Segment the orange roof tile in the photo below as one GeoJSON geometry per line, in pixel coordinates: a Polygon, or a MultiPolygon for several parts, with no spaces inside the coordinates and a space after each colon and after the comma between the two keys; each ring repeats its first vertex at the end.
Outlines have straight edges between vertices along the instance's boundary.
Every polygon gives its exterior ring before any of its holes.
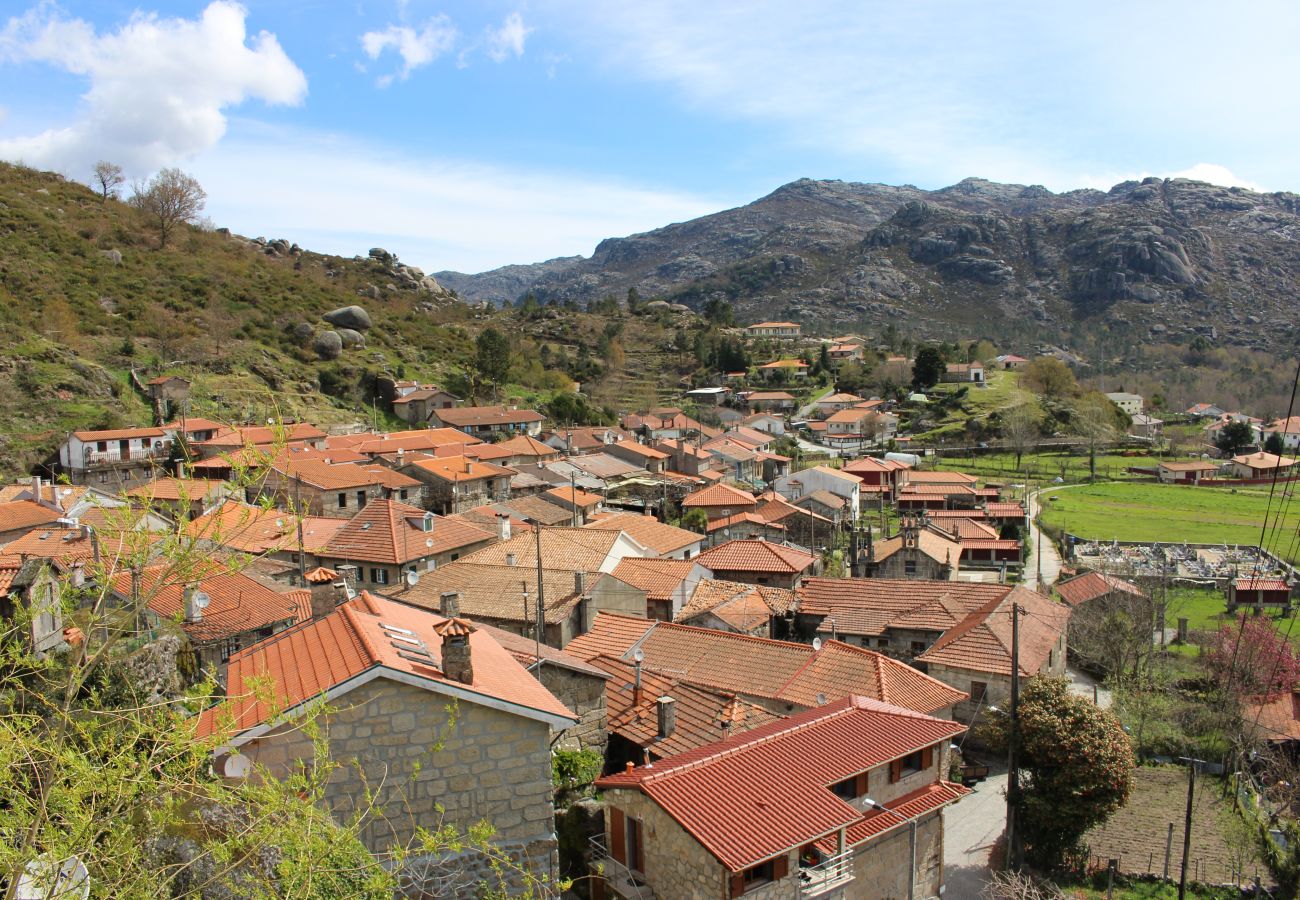
{"type": "Polygon", "coordinates": [[[754,495],[749,492],[723,484],[714,484],[693,493],[684,498],[681,504],[682,508],[708,507],[731,508],[739,510],[753,507],[756,501],[754,495]]]}
{"type": "Polygon", "coordinates": [[[529,435],[518,435],[495,445],[496,449],[508,451],[509,455],[548,459],[558,457],[561,452],[529,435]]]}
{"type": "Polygon", "coordinates": [[[391,499],[378,499],[372,501],[339,528],[318,555],[352,561],[394,564],[398,565],[434,556],[454,549],[478,545],[494,539],[494,534],[458,521],[451,521],[420,509],[391,499]]]}
{"type": "Polygon", "coordinates": [[[1011,604],[1018,603],[1024,611],[1020,620],[1020,667],[1022,675],[1030,676],[1038,673],[1046,663],[1049,655],[1068,624],[1070,607],[1053,601],[1029,589],[1016,586],[1004,599],[992,601],[971,614],[957,626],[946,631],[917,661],[1009,676],[1011,672],[1011,604]]]}
{"type": "Polygon", "coordinates": [[[189,502],[205,499],[217,494],[231,490],[228,482],[212,479],[163,477],[137,486],[127,491],[128,496],[145,499],[178,502],[182,500],[189,502]]]}
{"type": "Polygon", "coordinates": [[[563,503],[583,509],[589,508],[602,503],[604,498],[600,495],[566,486],[553,488],[544,492],[545,496],[553,498],[563,503]]]}
{"type": "Polygon", "coordinates": [[[413,678],[434,692],[505,702],[518,714],[541,719],[561,728],[575,720],[574,715],[487,633],[477,629],[468,637],[473,665],[473,684],[464,684],[447,678],[440,667],[443,639],[434,629],[444,621],[443,617],[365,593],[341,605],[334,613],[292,628],[233,655],[229,661],[227,700],[200,715],[197,730],[203,736],[224,732],[237,735],[265,722],[276,712],[251,685],[254,678],[269,680],[272,695],[286,713],[370,670],[413,678]]]}
{"type": "Polygon", "coordinates": [[[308,553],[318,553],[345,523],[344,519],[320,517],[296,517],[281,510],[228,501],[215,509],[185,524],[186,534],[193,540],[206,540],[231,549],[254,554],[271,553],[279,551],[297,551],[300,523],[303,548],[308,553]]]}
{"type": "MultiPolygon", "coordinates": [[[[556,526],[544,528],[541,533],[541,552],[544,565],[556,569],[566,569],[572,572],[589,572],[602,571],[610,560],[610,556],[622,532],[556,526]]],[[[518,567],[535,567],[537,556],[537,539],[534,534],[522,534],[475,552],[464,561],[492,565],[506,565],[509,557],[513,557],[518,567]]]]}
{"type": "Polygon", "coordinates": [[[744,734],[660,760],[653,765],[599,779],[596,786],[603,790],[629,789],[643,793],[664,810],[730,871],[736,872],[839,830],[854,826],[868,816],[831,791],[833,784],[963,733],[964,726],[855,695],[760,727],[744,734]]]}
{"type": "Polygon", "coordinates": [[[625,532],[639,542],[661,555],[673,553],[700,542],[703,538],[697,533],[660,522],[652,516],[630,513],[614,513],[596,522],[590,523],[585,527],[606,530],[616,530],[625,532]]]}
{"type": "Polygon", "coordinates": [[[457,428],[518,424],[544,421],[545,417],[533,410],[523,409],[508,409],[502,406],[486,406],[482,407],[461,407],[435,410],[438,421],[457,428]]]}
{"type": "Polygon", "coordinates": [[[697,558],[700,563],[717,572],[767,572],[791,575],[805,571],[815,565],[818,560],[817,556],[792,547],[755,539],[741,539],[720,544],[701,553],[697,558]]]}
{"type": "Polygon", "coordinates": [[[161,427],[137,427],[128,428],[97,430],[81,430],[73,431],[72,435],[83,442],[126,440],[138,438],[147,438],[152,439],[166,437],[166,432],[161,427]]]}
{"type": "Polygon", "coordinates": [[[1071,606],[1077,606],[1083,603],[1111,593],[1125,593],[1138,597],[1147,596],[1138,586],[1112,575],[1096,572],[1089,572],[1074,578],[1057,583],[1054,587],[1057,594],[1071,606]]]}
{"type": "Polygon", "coordinates": [[[312,424],[303,422],[269,426],[238,426],[225,429],[201,445],[205,447],[238,447],[255,446],[259,447],[277,444],[319,440],[326,437],[326,433],[312,424]]]}
{"type": "Polygon", "coordinates": [[[273,469],[288,478],[325,490],[340,490],[383,484],[383,477],[365,467],[352,463],[333,464],[322,459],[290,458],[272,465],[273,469]]]}
{"type": "Polygon", "coordinates": [[[514,474],[511,469],[484,461],[472,460],[463,456],[449,456],[414,460],[409,464],[444,481],[460,483],[484,479],[508,476],[514,474]]]}
{"type": "Polygon", "coordinates": [[[0,503],[0,532],[7,532],[51,523],[61,516],[59,512],[34,501],[26,499],[0,503]]]}
{"type": "Polygon", "coordinates": [[[629,557],[621,560],[611,573],[615,578],[646,592],[647,599],[663,601],[670,600],[697,564],[692,560],[680,560],[652,559],[629,557]]]}

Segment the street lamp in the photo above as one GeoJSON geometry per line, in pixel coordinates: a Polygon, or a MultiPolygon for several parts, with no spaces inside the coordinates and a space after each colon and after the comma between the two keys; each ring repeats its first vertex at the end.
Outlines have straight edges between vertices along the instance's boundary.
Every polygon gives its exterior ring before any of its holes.
{"type": "MultiPolygon", "coordinates": [[[[917,846],[917,817],[909,817],[908,821],[910,828],[909,837],[910,863],[908,875],[908,890],[907,894],[908,900],[914,900],[915,894],[915,881],[917,846]]],[[[869,807],[888,812],[897,812],[868,797],[864,799],[864,803],[869,807]]]]}

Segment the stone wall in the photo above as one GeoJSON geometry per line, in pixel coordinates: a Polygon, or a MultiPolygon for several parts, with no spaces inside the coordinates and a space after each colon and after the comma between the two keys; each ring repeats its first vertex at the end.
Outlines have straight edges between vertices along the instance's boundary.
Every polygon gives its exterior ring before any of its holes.
{"type": "Polygon", "coordinates": [[[601,678],[543,662],[539,672],[541,683],[558,699],[579,717],[578,724],[564,731],[556,746],[566,749],[595,749],[603,754],[608,738],[607,731],[606,680],[601,678]]]}
{"type": "Polygon", "coordinates": [[[726,897],[728,888],[727,873],[721,863],[706,850],[659,806],[639,792],[627,790],[614,790],[606,793],[606,847],[610,847],[608,807],[621,809],[627,817],[641,819],[645,837],[645,879],[658,898],[726,897]]]}
{"type": "MultiPolygon", "coordinates": [[[[855,879],[844,888],[844,897],[871,897],[877,900],[908,900],[908,871],[911,864],[911,828],[904,826],[878,839],[859,846],[854,853],[853,864],[855,879]]],[[[916,831],[916,872],[913,898],[938,896],[943,880],[944,832],[942,813],[937,813],[918,821],[916,831]]]]}
{"type": "MultiPolygon", "coordinates": [[[[325,804],[341,822],[366,809],[366,789],[374,793],[374,806],[361,828],[361,838],[374,853],[409,840],[417,826],[434,829],[440,824],[453,824],[462,830],[483,819],[497,828],[496,840],[504,845],[554,844],[550,745],[550,730],[547,724],[465,701],[457,703],[455,725],[449,723],[447,696],[380,678],[336,699],[333,712],[318,719],[337,766],[325,790],[325,804]]],[[[243,752],[281,778],[293,770],[299,761],[315,759],[311,740],[299,730],[284,725],[275,732],[244,745],[243,752]]]]}
{"type": "Polygon", "coordinates": [[[970,693],[972,682],[983,682],[987,685],[984,699],[982,704],[972,700],[961,701],[953,709],[953,717],[958,721],[970,725],[978,709],[982,711],[991,705],[1005,708],[1009,701],[1010,693],[1010,676],[991,673],[986,673],[935,664],[929,664],[928,674],[952,687],[970,693]]]}

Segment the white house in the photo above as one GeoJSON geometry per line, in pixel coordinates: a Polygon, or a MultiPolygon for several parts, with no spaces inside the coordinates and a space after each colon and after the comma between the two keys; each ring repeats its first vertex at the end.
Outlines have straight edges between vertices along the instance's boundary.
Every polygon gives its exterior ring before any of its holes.
{"type": "Polygon", "coordinates": [[[825,466],[816,466],[781,477],[775,481],[773,487],[781,496],[793,502],[802,496],[821,490],[825,490],[848,501],[853,522],[858,518],[860,509],[861,481],[853,476],[825,466]]]}
{"type": "Polygon", "coordinates": [[[159,427],[143,427],[106,430],[81,430],[72,432],[59,449],[60,468],[74,484],[102,484],[115,488],[121,484],[148,480],[150,471],[161,467],[167,460],[173,438],[171,433],[159,427]]]}
{"type": "Polygon", "coordinates": [[[1276,434],[1280,436],[1283,448],[1287,450],[1294,450],[1300,448],[1300,416],[1294,416],[1273,421],[1264,426],[1263,431],[1264,440],[1267,441],[1272,435],[1276,434]]]}
{"type": "Polygon", "coordinates": [[[1124,392],[1110,392],[1105,396],[1123,411],[1131,416],[1142,414],[1144,407],[1144,400],[1140,395],[1124,392]]]}

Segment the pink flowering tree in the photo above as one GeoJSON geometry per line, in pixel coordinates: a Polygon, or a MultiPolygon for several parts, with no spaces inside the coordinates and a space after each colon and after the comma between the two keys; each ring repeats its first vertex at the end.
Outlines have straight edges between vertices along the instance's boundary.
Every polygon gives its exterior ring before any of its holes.
{"type": "Polygon", "coordinates": [[[1243,615],[1238,621],[1221,629],[1207,657],[1207,664],[1218,685],[1235,697],[1258,699],[1272,698],[1291,691],[1300,677],[1300,664],[1287,640],[1277,632],[1268,618],[1259,616],[1251,617],[1243,615]]]}

